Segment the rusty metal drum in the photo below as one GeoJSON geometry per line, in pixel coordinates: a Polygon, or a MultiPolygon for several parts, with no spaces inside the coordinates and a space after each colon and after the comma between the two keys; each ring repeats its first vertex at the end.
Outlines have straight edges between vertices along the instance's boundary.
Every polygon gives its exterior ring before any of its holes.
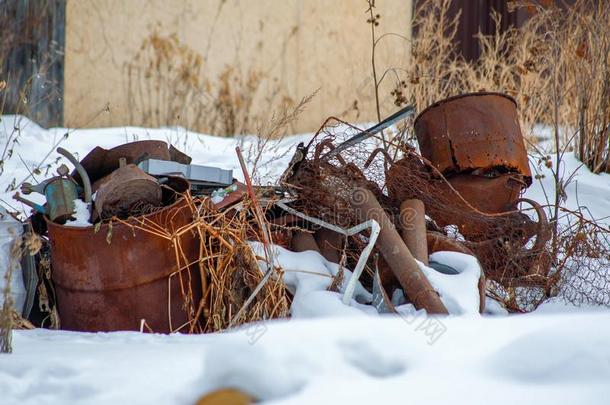
{"type": "MultiPolygon", "coordinates": [[[[483,212],[488,213],[500,213],[515,210],[516,208],[514,203],[520,196],[521,192],[525,186],[525,182],[524,177],[518,174],[508,173],[492,178],[468,174],[458,174],[451,176],[448,180],[452,187],[460,193],[462,197],[483,212]]],[[[453,191],[441,184],[440,192],[445,193],[449,199],[456,199],[453,191]]]]}
{"type": "Polygon", "coordinates": [[[456,173],[477,171],[482,174],[491,171],[518,173],[524,176],[527,184],[531,184],[531,174],[526,150],[518,119],[516,102],[509,96],[499,93],[482,93],[460,95],[437,102],[426,108],[416,119],[414,125],[422,156],[430,161],[446,176],[456,173]]]}
{"type": "MultiPolygon", "coordinates": [[[[84,228],[63,226],[47,221],[52,257],[52,277],[56,290],[58,307],[62,329],[81,331],[100,331],[139,330],[142,318],[154,332],[168,333],[177,330],[189,321],[189,312],[196,310],[202,296],[200,274],[195,264],[179,272],[173,241],[166,238],[130,225],[138,225],[132,217],[126,224],[114,222],[112,228],[105,222],[96,233],[93,226],[84,228]],[[192,298],[185,302],[183,291],[192,291],[192,298]]],[[[154,213],[138,218],[172,233],[192,221],[190,210],[183,200],[179,201],[154,213]]],[[[181,256],[189,263],[197,263],[200,242],[194,234],[187,232],[180,237],[181,256]]]]}

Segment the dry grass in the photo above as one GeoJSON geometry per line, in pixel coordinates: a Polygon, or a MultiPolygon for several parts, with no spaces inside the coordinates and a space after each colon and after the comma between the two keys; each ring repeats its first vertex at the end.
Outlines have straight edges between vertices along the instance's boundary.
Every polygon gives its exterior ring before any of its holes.
{"type": "MultiPolygon", "coordinates": [[[[609,305],[607,298],[610,275],[607,271],[607,261],[600,257],[608,254],[608,230],[593,221],[583,212],[571,212],[563,207],[566,186],[574,179],[570,174],[563,174],[562,160],[566,152],[572,151],[595,173],[610,171],[610,2],[595,2],[578,0],[571,6],[557,7],[553,1],[510,1],[510,7],[526,7],[530,15],[528,21],[521,27],[496,32],[490,36],[477,35],[482,55],[475,61],[466,61],[457,51],[454,40],[457,32],[459,17],[449,13],[451,0],[429,0],[419,2],[415,11],[411,44],[411,58],[407,66],[391,67],[376,76],[395,80],[391,94],[397,107],[411,104],[421,111],[435,101],[466,92],[491,91],[507,93],[517,100],[523,132],[535,156],[551,168],[556,192],[549,198],[547,209],[553,232],[548,248],[553,259],[553,277],[547,289],[499,288],[490,292],[502,290],[502,294],[494,294],[515,310],[531,310],[550,296],[558,295],[575,304],[609,305]],[[542,124],[551,129],[551,138],[538,138],[537,124],[542,124]],[[555,159],[551,161],[549,153],[553,153],[555,159]]],[[[406,131],[391,144],[402,144],[413,137],[413,130],[407,124],[406,131]]],[[[372,39],[373,47],[387,35],[397,36],[387,33],[372,39]]],[[[496,27],[501,27],[499,15],[492,15],[496,27]]],[[[389,154],[393,155],[390,144],[389,154]]]]}
{"type": "Polygon", "coordinates": [[[5,272],[2,282],[3,286],[1,292],[3,300],[3,304],[0,310],[0,353],[12,353],[12,330],[14,326],[13,311],[14,302],[11,293],[11,285],[13,272],[20,270],[19,262],[21,255],[21,242],[22,240],[20,236],[16,236],[9,247],[9,254],[5,261],[8,267],[5,272]]]}
{"type": "MultiPolygon", "coordinates": [[[[459,16],[450,17],[449,8],[452,0],[427,1],[417,8],[413,24],[414,34],[411,46],[412,54],[410,64],[403,69],[405,83],[400,93],[400,104],[412,103],[420,111],[435,101],[465,92],[495,91],[508,93],[516,99],[520,106],[521,121],[527,134],[537,123],[545,120],[548,116],[549,102],[548,79],[541,80],[542,75],[540,47],[545,42],[540,40],[538,32],[539,21],[532,19],[522,29],[511,28],[503,32],[498,29],[493,36],[478,35],[481,51],[480,59],[469,63],[457,52],[454,41],[458,26],[459,16]]],[[[498,28],[500,15],[492,15],[498,28]]]]}
{"type": "Polygon", "coordinates": [[[203,58],[187,47],[181,44],[175,34],[166,38],[154,32],[143,41],[139,51],[130,63],[126,65],[128,86],[127,90],[130,118],[131,123],[143,122],[153,126],[172,125],[195,120],[196,116],[204,113],[202,105],[198,100],[207,93],[208,84],[200,80],[203,63],[203,58]]]}
{"type": "Polygon", "coordinates": [[[157,127],[178,125],[198,132],[229,136],[255,133],[258,123],[268,117],[255,112],[254,104],[255,100],[263,101],[270,106],[279,100],[284,104],[291,100],[285,98],[281,99],[279,89],[274,89],[262,99],[263,93],[261,87],[266,74],[254,68],[244,69],[239,62],[225,66],[217,77],[210,77],[206,67],[205,58],[194,50],[181,42],[175,34],[166,36],[153,32],[143,42],[139,51],[125,67],[127,82],[127,93],[131,124],[157,127]]]}
{"type": "MultiPolygon", "coordinates": [[[[413,23],[414,34],[411,45],[411,58],[408,66],[387,69],[397,81],[392,94],[397,105],[414,104],[419,111],[435,101],[464,92],[495,91],[508,93],[517,100],[525,136],[535,144],[538,140],[534,133],[535,124],[546,124],[554,129],[553,149],[557,153],[575,149],[579,158],[594,172],[610,171],[610,2],[600,2],[592,6],[589,0],[579,0],[572,6],[558,7],[547,2],[511,1],[512,7],[528,7],[530,19],[520,28],[511,28],[503,32],[498,29],[493,36],[478,35],[481,51],[480,59],[473,62],[465,61],[456,51],[454,40],[457,30],[458,16],[451,18],[449,12],[450,0],[434,0],[418,5],[413,23]]],[[[500,15],[493,15],[496,27],[500,27],[500,15]]]]}
{"type": "Polygon", "coordinates": [[[256,258],[247,240],[260,240],[260,230],[253,218],[253,210],[250,200],[237,203],[239,207],[221,212],[209,207],[207,202],[196,199],[187,194],[183,196],[186,204],[186,209],[192,217],[192,222],[171,232],[157,224],[146,221],[146,217],[132,218],[131,223],[119,220],[123,224],[155,235],[171,241],[174,249],[177,271],[169,277],[179,281],[181,288],[181,297],[169,297],[170,302],[177,299],[182,301],[189,318],[188,323],[183,325],[173,325],[170,320],[172,331],[194,333],[216,332],[246,323],[288,316],[290,300],[281,277],[272,277],[253,301],[242,313],[239,319],[234,318],[263,277],[256,258]],[[184,241],[196,237],[199,243],[199,252],[197,258],[189,257],[185,252],[184,241]],[[202,287],[202,299],[197,301],[193,286],[200,283],[202,287]],[[193,281],[190,274],[199,274],[199,281],[193,281]],[[194,272],[189,274],[188,269],[198,269],[194,272]]]}

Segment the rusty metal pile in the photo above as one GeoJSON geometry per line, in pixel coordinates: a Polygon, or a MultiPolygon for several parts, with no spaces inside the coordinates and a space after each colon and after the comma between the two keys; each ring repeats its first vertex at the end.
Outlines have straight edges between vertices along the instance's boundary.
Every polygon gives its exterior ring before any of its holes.
{"type": "MultiPolygon", "coordinates": [[[[67,150],[58,149],[76,168],[71,175],[65,164],[59,168],[58,175],[36,186],[24,184],[21,191],[25,194],[37,192],[46,196],[46,205],[34,204],[17,193],[15,198],[33,207],[36,213],[29,219],[35,231],[45,243],[31,267],[37,267],[40,275],[39,296],[40,305],[48,310],[37,323],[44,326],[44,318],[52,317],[51,326],[81,331],[140,330],[144,331],[200,333],[225,329],[246,298],[249,290],[254,289],[262,277],[255,258],[246,241],[259,238],[251,220],[249,203],[244,200],[247,186],[233,179],[232,171],[191,164],[190,157],[161,141],[141,141],[126,144],[107,150],[97,147],[79,162],[67,150]],[[79,212],[77,205],[85,206],[85,212],[79,212]]],[[[287,316],[288,307],[282,283],[277,282],[266,285],[264,293],[248,309],[243,317],[248,320],[287,316]]]]}
{"type": "MultiPolygon", "coordinates": [[[[405,237],[411,254],[426,264],[428,253],[446,250],[471,254],[477,257],[490,284],[497,289],[535,288],[547,291],[558,281],[550,274],[551,264],[547,243],[550,237],[550,228],[544,211],[538,203],[519,196],[532,183],[527,154],[517,118],[516,104],[510,96],[494,93],[478,93],[458,96],[435,103],[420,113],[413,123],[420,153],[410,144],[385,141],[387,146],[377,149],[364,142],[352,144],[338,153],[347,140],[363,136],[355,128],[337,119],[329,119],[310,143],[298,152],[302,159],[296,160],[284,178],[284,184],[299,196],[293,206],[309,215],[346,226],[352,226],[368,216],[367,211],[378,212],[374,205],[379,203],[388,227],[408,232],[412,225],[408,217],[426,215],[425,228],[410,245],[405,237]],[[373,200],[364,206],[356,200],[373,200]]],[[[388,296],[400,287],[418,307],[416,292],[409,294],[404,276],[405,269],[398,269],[395,262],[404,263],[410,255],[403,253],[396,257],[385,254],[382,243],[379,247],[381,255],[369,271],[372,278],[376,266],[388,296]]],[[[395,237],[387,242],[392,249],[406,247],[395,237]]],[[[347,248],[359,249],[360,242],[352,237],[347,248]]]]}
{"type": "MultiPolygon", "coordinates": [[[[292,296],[282,278],[282,270],[275,261],[274,244],[296,252],[314,250],[327,260],[354,271],[343,294],[343,303],[349,305],[357,281],[373,294],[373,304],[379,312],[396,312],[391,298],[399,294],[406,302],[435,315],[449,312],[423,272],[420,263],[444,274],[456,274],[455,268],[429,260],[430,254],[445,250],[475,256],[483,269],[478,285],[480,313],[484,311],[486,294],[506,303],[506,296],[517,289],[541,291],[548,298],[559,281],[549,248],[551,230],[543,208],[537,202],[520,197],[533,180],[513,98],[499,93],[475,93],[445,99],[426,108],[412,121],[417,144],[400,137],[384,137],[382,131],[412,115],[414,108],[406,108],[364,132],[335,118],[328,119],[308,145],[299,145],[277,188],[254,186],[238,147],[245,184],[235,180],[231,171],[191,164],[191,158],[165,142],[149,141],[130,143],[108,150],[97,147],[79,162],[67,151],[58,149],[76,168],[71,174],[66,166],[59,167],[58,175],[38,185],[23,184],[22,193],[44,193],[48,203],[43,206],[30,203],[18,194],[14,197],[31,205],[37,213],[30,218],[33,229],[46,242],[34,262],[40,273],[39,299],[49,307],[56,326],[70,330],[93,331],[130,330],[197,333],[218,331],[252,321],[289,316],[292,296]],[[255,257],[249,241],[262,242],[265,257],[255,257]],[[262,273],[260,263],[267,262],[267,271],[262,273]]],[[[343,274],[337,274],[329,289],[337,289],[343,274]]],[[[517,303],[509,309],[521,310],[517,303]]]]}

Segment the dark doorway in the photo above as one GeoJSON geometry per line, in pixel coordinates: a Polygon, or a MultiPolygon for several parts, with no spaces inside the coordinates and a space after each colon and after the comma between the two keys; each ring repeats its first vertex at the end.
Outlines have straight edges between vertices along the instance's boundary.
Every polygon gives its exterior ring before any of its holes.
{"type": "Polygon", "coordinates": [[[492,17],[493,13],[498,13],[501,18],[499,30],[504,31],[511,26],[520,26],[527,18],[527,11],[522,8],[510,13],[507,0],[452,0],[450,10],[450,15],[452,18],[460,12],[459,25],[455,40],[457,48],[466,60],[471,61],[478,59],[481,52],[476,35],[480,32],[484,35],[493,35],[496,31],[496,24],[492,17]]]}
{"type": "Polygon", "coordinates": [[[66,0],[0,0],[0,81],[6,81],[6,88],[0,94],[0,111],[5,114],[23,114],[43,126],[47,127],[63,125],[63,105],[65,22],[66,0]]]}

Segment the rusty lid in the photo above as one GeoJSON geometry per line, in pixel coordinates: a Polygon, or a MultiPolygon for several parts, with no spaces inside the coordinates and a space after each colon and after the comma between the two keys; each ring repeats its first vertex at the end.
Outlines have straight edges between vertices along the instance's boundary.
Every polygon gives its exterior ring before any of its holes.
{"type": "Polygon", "coordinates": [[[465,93],[449,97],[435,102],[427,107],[422,111],[418,115],[414,121],[414,125],[424,113],[440,105],[459,99],[468,97],[485,96],[498,96],[503,97],[513,102],[518,109],[518,104],[516,100],[511,96],[507,94],[498,92],[473,92],[471,93],[465,93]]]}

